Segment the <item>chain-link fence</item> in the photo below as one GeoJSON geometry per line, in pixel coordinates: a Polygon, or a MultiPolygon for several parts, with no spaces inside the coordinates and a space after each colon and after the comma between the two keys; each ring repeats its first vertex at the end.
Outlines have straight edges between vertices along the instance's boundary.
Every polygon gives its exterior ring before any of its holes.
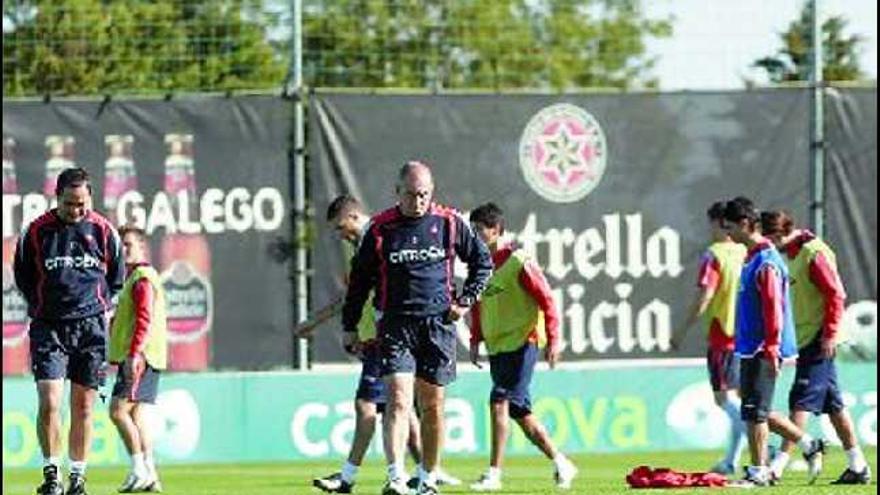
{"type": "Polygon", "coordinates": [[[531,0],[458,1],[454,0],[415,1],[356,1],[306,0],[304,10],[304,67],[307,80],[320,87],[393,87],[442,89],[459,88],[505,89],[516,88],[561,89],[592,87],[623,88],[653,86],[655,82],[650,73],[655,59],[647,51],[647,40],[669,36],[672,30],[670,19],[647,18],[639,1],[531,0]]]}
{"type": "MultiPolygon", "coordinates": [[[[763,4],[755,0],[731,3],[659,0],[302,0],[302,52],[304,84],[313,87],[517,90],[567,90],[588,88],[645,89],[676,89],[731,88],[772,82],[771,69],[783,80],[804,72],[810,19],[801,0],[763,4]],[[755,67],[759,59],[765,59],[765,69],[755,67]]],[[[289,77],[293,52],[295,0],[136,1],[132,0],[17,0],[4,3],[4,89],[6,95],[137,93],[280,89],[289,77]]],[[[876,54],[876,27],[862,22],[864,6],[837,7],[847,2],[824,2],[824,20],[839,18],[825,29],[826,67],[836,68],[845,80],[876,79],[876,61],[860,68],[876,54]]]]}
{"type": "Polygon", "coordinates": [[[268,33],[284,21],[277,11],[267,10],[264,1],[132,1],[60,0],[31,2],[23,1],[4,2],[3,64],[4,94],[8,96],[55,94],[144,93],[179,91],[214,91],[271,88],[281,86],[290,61],[283,41],[274,40],[268,33]]]}

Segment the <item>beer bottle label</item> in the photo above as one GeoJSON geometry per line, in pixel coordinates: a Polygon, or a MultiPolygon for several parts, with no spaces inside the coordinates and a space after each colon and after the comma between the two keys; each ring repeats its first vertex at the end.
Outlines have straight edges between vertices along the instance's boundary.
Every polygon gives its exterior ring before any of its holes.
{"type": "Polygon", "coordinates": [[[173,262],[169,268],[161,274],[166,299],[168,330],[168,338],[170,342],[194,342],[207,332],[210,326],[212,315],[212,290],[210,282],[193,268],[187,261],[178,260],[173,262]]]}

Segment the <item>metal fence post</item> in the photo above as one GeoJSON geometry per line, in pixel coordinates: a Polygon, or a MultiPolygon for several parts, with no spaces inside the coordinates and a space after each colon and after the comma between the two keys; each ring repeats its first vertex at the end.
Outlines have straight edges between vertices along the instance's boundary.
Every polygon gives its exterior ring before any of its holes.
{"type": "Polygon", "coordinates": [[[825,202],[824,179],[825,170],[824,105],[823,56],[822,35],[819,0],[811,0],[812,8],[812,72],[811,76],[812,84],[812,117],[810,141],[811,145],[811,221],[815,234],[820,237],[824,237],[824,224],[825,202]]]}
{"type": "MultiPolygon", "coordinates": [[[[294,168],[293,172],[294,182],[295,251],[295,282],[296,304],[295,311],[297,323],[307,320],[308,306],[307,254],[306,237],[306,207],[305,140],[303,99],[304,95],[302,68],[302,0],[293,0],[293,41],[292,80],[295,110],[294,115],[294,168]]],[[[296,338],[296,367],[300,370],[309,369],[309,358],[308,339],[296,338]]]]}

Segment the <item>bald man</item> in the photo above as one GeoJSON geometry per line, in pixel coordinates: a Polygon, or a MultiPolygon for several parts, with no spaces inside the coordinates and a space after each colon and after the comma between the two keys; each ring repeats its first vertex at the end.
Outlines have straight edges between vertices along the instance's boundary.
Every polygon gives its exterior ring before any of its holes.
{"type": "Polygon", "coordinates": [[[455,380],[457,340],[453,323],[461,318],[477,300],[492,272],[492,261],[487,247],[471,228],[468,221],[455,210],[435,203],[433,178],[430,168],[422,162],[408,161],[400,170],[395,190],[398,204],[372,217],[353,260],[343,313],[343,325],[346,346],[358,346],[357,327],[370,292],[375,291],[373,302],[376,314],[383,377],[389,390],[383,439],[388,468],[388,479],[382,495],[401,495],[409,493],[404,463],[408,416],[414,392],[421,412],[422,462],[419,467],[417,495],[437,495],[437,471],[444,432],[443,415],[444,387],[455,380]],[[457,255],[467,266],[468,274],[460,295],[453,294],[453,264],[457,255]]]}

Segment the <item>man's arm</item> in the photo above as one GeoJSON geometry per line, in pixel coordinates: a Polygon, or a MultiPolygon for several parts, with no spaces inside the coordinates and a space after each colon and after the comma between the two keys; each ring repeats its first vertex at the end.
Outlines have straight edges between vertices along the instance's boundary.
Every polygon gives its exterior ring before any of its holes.
{"type": "Polygon", "coordinates": [[[540,268],[534,260],[528,260],[524,265],[519,274],[519,282],[536,302],[543,313],[547,340],[547,345],[545,351],[545,357],[551,368],[555,368],[561,354],[561,345],[559,333],[559,317],[552,297],[552,293],[549,284],[540,268]]]}
{"type": "Polygon", "coordinates": [[[152,319],[153,297],[154,297],[152,285],[147,279],[142,278],[137,281],[132,288],[132,295],[134,311],[134,326],[127,356],[123,364],[127,371],[127,377],[133,380],[144,372],[146,361],[144,353],[152,319]]]}
{"type": "Polygon", "coordinates": [[[481,369],[482,367],[479,362],[479,347],[480,343],[483,339],[480,315],[480,304],[479,302],[474,305],[472,310],[470,313],[471,320],[470,329],[470,344],[469,349],[471,362],[481,369]]]}
{"type": "Polygon", "coordinates": [[[344,304],[342,310],[343,332],[357,332],[357,326],[361,318],[364,305],[368,298],[371,290],[375,288],[379,261],[376,252],[377,244],[373,228],[368,228],[355,254],[352,258],[348,284],[344,304]]]}
{"type": "Polygon", "coordinates": [[[758,291],[760,295],[765,334],[764,339],[764,350],[766,358],[773,362],[777,362],[779,355],[780,336],[783,323],[783,297],[780,277],[771,265],[766,265],[759,269],[757,276],[758,291]]]}
{"type": "Polygon", "coordinates": [[[838,332],[843,317],[846,294],[839,276],[836,270],[822,253],[818,253],[811,262],[809,267],[811,281],[818,287],[824,298],[824,318],[822,330],[822,339],[833,342],[838,332]]]}
{"type": "Polygon", "coordinates": [[[296,336],[304,338],[310,337],[316,328],[322,323],[332,318],[341,312],[343,308],[345,293],[335,298],[318,310],[312,313],[310,318],[305,321],[298,324],[294,328],[294,332],[296,336]]]}
{"type": "Polygon", "coordinates": [[[476,303],[473,307],[470,316],[471,319],[469,328],[470,330],[470,341],[471,345],[478,345],[483,339],[480,314],[480,303],[476,303]]]}
{"type": "Polygon", "coordinates": [[[132,288],[132,294],[135,315],[134,322],[134,327],[128,353],[129,356],[135,356],[143,353],[146,346],[149,330],[152,319],[152,311],[154,294],[151,283],[146,278],[141,278],[136,282],[132,288]]]}
{"type": "Polygon", "coordinates": [[[27,302],[29,306],[36,300],[35,287],[35,277],[34,254],[32,253],[31,236],[35,235],[28,227],[21,235],[17,244],[14,259],[14,273],[15,283],[27,302]]]}
{"type": "Polygon", "coordinates": [[[107,248],[110,256],[107,268],[106,278],[110,299],[114,300],[122,288],[125,280],[125,267],[121,240],[117,230],[110,226],[110,231],[107,248]]]}
{"type": "Polygon", "coordinates": [[[533,260],[528,260],[524,265],[519,275],[519,282],[530,296],[535,300],[544,315],[545,328],[547,336],[548,346],[553,347],[558,346],[560,342],[559,329],[559,317],[550,286],[538,264],[533,260]]]}
{"type": "Polygon", "coordinates": [[[697,282],[697,290],[692,304],[689,310],[685,326],[689,329],[707,309],[715,293],[720,282],[720,262],[708,251],[701,259],[697,282]]]}
{"type": "Polygon", "coordinates": [[[487,246],[474,232],[467,221],[460,215],[456,214],[452,220],[455,224],[456,239],[455,246],[456,253],[463,262],[467,265],[468,273],[461,292],[461,298],[468,298],[475,302],[484,289],[492,273],[492,260],[487,246]]]}

